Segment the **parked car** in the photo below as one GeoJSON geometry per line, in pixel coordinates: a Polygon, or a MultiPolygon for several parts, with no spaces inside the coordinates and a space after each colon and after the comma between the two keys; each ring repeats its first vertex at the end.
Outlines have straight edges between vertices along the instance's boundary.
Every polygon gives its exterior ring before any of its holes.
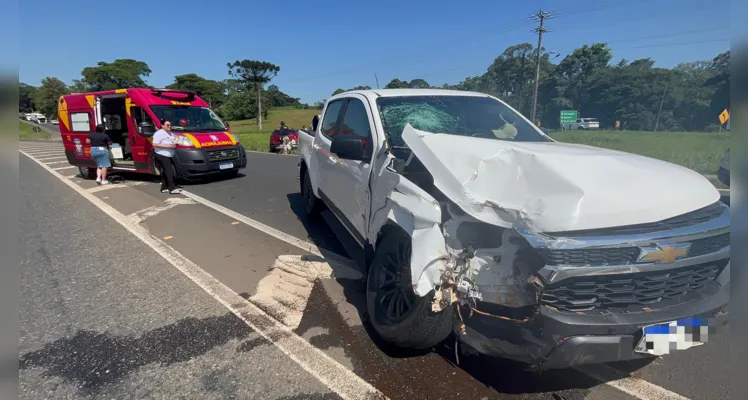
{"type": "Polygon", "coordinates": [[[600,128],[599,121],[595,118],[579,118],[576,122],[566,125],[565,129],[570,130],[595,130],[600,128]]]}
{"type": "Polygon", "coordinates": [[[370,324],[377,335],[391,344],[405,348],[430,349],[454,332],[461,345],[483,354],[515,360],[532,369],[549,369],[658,356],[671,352],[669,333],[677,325],[701,325],[727,307],[730,257],[730,214],[712,183],[699,173],[661,160],[594,147],[555,142],[514,109],[495,97],[480,93],[446,90],[380,89],[345,92],[327,99],[320,121],[310,133],[300,132],[299,186],[311,218],[327,208],[360,247],[362,269],[366,271],[366,300],[370,324]]]}
{"type": "Polygon", "coordinates": [[[53,119],[49,121],[51,122],[50,123],[54,125],[58,125],[59,123],[57,119],[53,119]]]}
{"type": "Polygon", "coordinates": [[[269,140],[269,152],[277,152],[282,149],[283,139],[286,136],[288,136],[292,150],[298,148],[298,130],[290,128],[283,126],[285,127],[274,130],[271,134],[269,140]]]}
{"type": "Polygon", "coordinates": [[[730,187],[730,149],[727,149],[721,161],[720,167],[718,171],[718,179],[726,186],[730,187]]]}

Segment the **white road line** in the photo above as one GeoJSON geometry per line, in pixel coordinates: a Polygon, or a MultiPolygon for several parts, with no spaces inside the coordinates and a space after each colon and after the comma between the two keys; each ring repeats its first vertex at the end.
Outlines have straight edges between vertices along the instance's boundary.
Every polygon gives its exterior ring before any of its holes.
{"type": "MultiPolygon", "coordinates": [[[[112,189],[130,187],[137,186],[145,184],[145,182],[135,181],[131,182],[127,182],[114,184],[103,185],[94,187],[86,190],[90,193],[94,193],[98,192],[112,189]]],[[[77,177],[79,175],[73,175],[73,177],[77,177]]]]}
{"type": "Polygon", "coordinates": [[[169,198],[164,201],[165,205],[161,206],[152,206],[132,213],[127,216],[129,219],[136,223],[141,223],[148,218],[153,217],[179,205],[190,204],[195,204],[197,203],[188,198],[175,197],[173,198],[169,198]]]}
{"type": "Polygon", "coordinates": [[[78,167],[74,166],[71,165],[69,166],[62,167],[52,168],[52,170],[57,171],[65,169],[76,168],[78,167]]]}
{"type": "Polygon", "coordinates": [[[605,365],[585,365],[576,367],[575,369],[587,375],[636,398],[644,400],[688,400],[688,398],[646,381],[638,378],[630,377],[618,378],[626,373],[605,365]]]}
{"type": "MultiPolygon", "coordinates": [[[[46,151],[26,152],[29,154],[35,156],[33,157],[42,156],[40,157],[55,155],[64,155],[66,154],[62,151],[56,150],[44,150],[46,151]]],[[[26,150],[20,149],[24,151],[26,150]]]]}
{"type": "Polygon", "coordinates": [[[222,304],[254,330],[271,342],[288,357],[323,384],[345,399],[384,399],[384,395],[366,381],[296,334],[291,329],[277,321],[253,304],[240,296],[177,251],[149,233],[145,228],[133,222],[126,216],[94,195],[86,191],[43,163],[21,151],[25,155],[47,170],[72,189],[96,206],[156,252],[215,299],[222,304]]]}
{"type": "Polygon", "coordinates": [[[72,175],[65,176],[65,178],[70,179],[77,178],[81,176],[78,174],[74,174],[72,175]]]}
{"type": "MultiPolygon", "coordinates": [[[[362,277],[362,275],[354,262],[349,259],[328,251],[323,252],[315,245],[307,241],[302,240],[271,227],[211,201],[188,191],[183,191],[182,194],[191,199],[245,224],[250,226],[268,235],[285,242],[298,248],[334,262],[330,263],[335,269],[340,268],[340,273],[350,276],[355,276],[362,277]]],[[[332,274],[336,274],[335,270],[332,274]]]]}
{"type": "MultiPolygon", "coordinates": [[[[46,165],[56,164],[63,163],[68,163],[68,160],[64,160],[62,161],[57,161],[49,162],[45,162],[46,165]]],[[[40,159],[39,161],[41,161],[40,159]]]]}
{"type": "Polygon", "coordinates": [[[66,159],[68,158],[64,155],[60,156],[56,156],[52,157],[43,156],[46,158],[40,158],[37,160],[45,162],[50,160],[61,159],[66,159]]]}

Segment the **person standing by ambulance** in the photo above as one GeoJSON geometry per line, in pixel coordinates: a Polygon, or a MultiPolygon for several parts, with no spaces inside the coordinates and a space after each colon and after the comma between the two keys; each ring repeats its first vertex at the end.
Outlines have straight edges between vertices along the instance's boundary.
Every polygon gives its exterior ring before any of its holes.
{"type": "Polygon", "coordinates": [[[111,166],[109,147],[112,143],[110,138],[105,132],[105,127],[102,123],[96,126],[95,132],[90,132],[86,141],[91,146],[90,151],[91,156],[96,164],[96,180],[97,184],[104,185],[110,184],[107,178],[107,171],[111,166]]]}
{"type": "Polygon", "coordinates": [[[175,184],[176,170],[173,160],[176,146],[173,140],[173,134],[171,131],[171,122],[167,120],[161,120],[162,128],[157,131],[153,136],[153,141],[152,143],[154,148],[156,165],[160,172],[161,178],[161,192],[164,193],[176,194],[181,193],[181,189],[177,188],[175,184]]]}

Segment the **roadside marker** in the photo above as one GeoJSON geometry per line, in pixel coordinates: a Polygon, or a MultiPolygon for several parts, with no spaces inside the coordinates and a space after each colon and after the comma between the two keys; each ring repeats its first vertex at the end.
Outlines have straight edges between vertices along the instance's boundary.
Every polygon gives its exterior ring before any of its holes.
{"type": "Polygon", "coordinates": [[[630,377],[619,378],[623,372],[603,364],[598,365],[585,365],[573,368],[599,381],[615,388],[638,399],[647,400],[688,400],[688,398],[646,381],[638,378],[630,377]]]}
{"type": "Polygon", "coordinates": [[[261,309],[238,294],[141,226],[132,221],[113,207],[74,183],[42,162],[20,150],[20,152],[28,157],[101,210],[161,256],[250,327],[274,345],[289,358],[324,385],[344,399],[353,399],[370,400],[387,398],[377,389],[356,374],[298,335],[291,329],[275,319],[261,309]]]}

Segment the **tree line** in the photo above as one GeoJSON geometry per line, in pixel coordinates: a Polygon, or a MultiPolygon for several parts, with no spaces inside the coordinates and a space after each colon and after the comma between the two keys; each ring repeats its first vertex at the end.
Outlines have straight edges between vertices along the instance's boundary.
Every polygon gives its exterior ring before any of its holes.
{"type": "MultiPolygon", "coordinates": [[[[714,131],[720,128],[718,116],[721,111],[730,107],[730,51],[720,53],[711,60],[681,63],[671,69],[657,67],[652,59],[625,60],[612,64],[612,50],[604,42],[579,47],[556,64],[552,63],[554,54],[541,49],[540,72],[536,121],[549,128],[559,128],[561,110],[577,110],[580,117],[599,118],[602,128],[613,128],[618,120],[622,129],[650,131],[654,129],[672,131],[714,131]]],[[[440,88],[483,92],[500,98],[528,117],[531,113],[537,55],[537,50],[530,42],[510,46],[491,63],[483,74],[466,78],[461,83],[432,86],[422,79],[405,80],[393,79],[384,88],[440,88]]],[[[338,88],[333,94],[344,91],[338,88]]]]}
{"type": "MultiPolygon", "coordinates": [[[[598,118],[603,128],[612,128],[619,120],[622,129],[643,130],[693,131],[712,131],[721,128],[717,115],[730,107],[730,51],[720,53],[711,60],[682,63],[672,68],[660,68],[649,58],[611,63],[613,56],[611,48],[604,42],[579,47],[556,64],[552,62],[554,54],[541,49],[536,121],[547,128],[559,128],[561,110],[577,110],[581,117],[598,118]]],[[[289,106],[306,108],[310,106],[283,92],[275,85],[267,86],[280,70],[279,66],[263,61],[240,60],[227,64],[228,79],[220,81],[206,79],[194,73],[176,76],[168,88],[194,90],[224,118],[230,120],[258,118],[258,125],[271,108],[289,106]]],[[[423,79],[403,80],[393,79],[384,88],[440,88],[483,92],[501,98],[526,116],[530,115],[535,79],[535,70],[538,51],[529,42],[510,46],[491,63],[483,74],[466,78],[458,84],[431,85],[423,79]]],[[[145,62],[129,59],[118,59],[110,63],[102,62],[82,70],[82,77],[68,85],[54,77],[44,78],[39,88],[21,84],[19,88],[19,109],[23,112],[38,111],[48,115],[55,115],[59,96],[73,92],[83,92],[135,87],[149,87],[145,81],[152,71],[145,62]]],[[[332,95],[351,90],[372,89],[369,85],[348,89],[337,88],[332,95]]],[[[321,100],[310,107],[322,108],[321,100]]]]}
{"type": "MultiPolygon", "coordinates": [[[[220,81],[207,79],[193,73],[175,76],[174,81],[165,88],[188,90],[194,91],[224,118],[228,120],[235,120],[255,118],[259,116],[257,124],[261,127],[262,117],[267,118],[269,108],[290,106],[303,108],[309,106],[283,92],[275,85],[265,86],[279,73],[280,67],[264,61],[239,60],[227,64],[227,71],[230,78],[220,81]]],[[[101,61],[96,66],[84,68],[81,73],[82,77],[75,80],[69,85],[55,77],[43,78],[40,86],[36,87],[22,83],[19,86],[19,112],[37,111],[49,116],[56,115],[58,98],[65,94],[110,90],[122,88],[153,88],[144,81],[152,72],[145,62],[131,59],[117,59],[110,63],[101,61]]]]}

